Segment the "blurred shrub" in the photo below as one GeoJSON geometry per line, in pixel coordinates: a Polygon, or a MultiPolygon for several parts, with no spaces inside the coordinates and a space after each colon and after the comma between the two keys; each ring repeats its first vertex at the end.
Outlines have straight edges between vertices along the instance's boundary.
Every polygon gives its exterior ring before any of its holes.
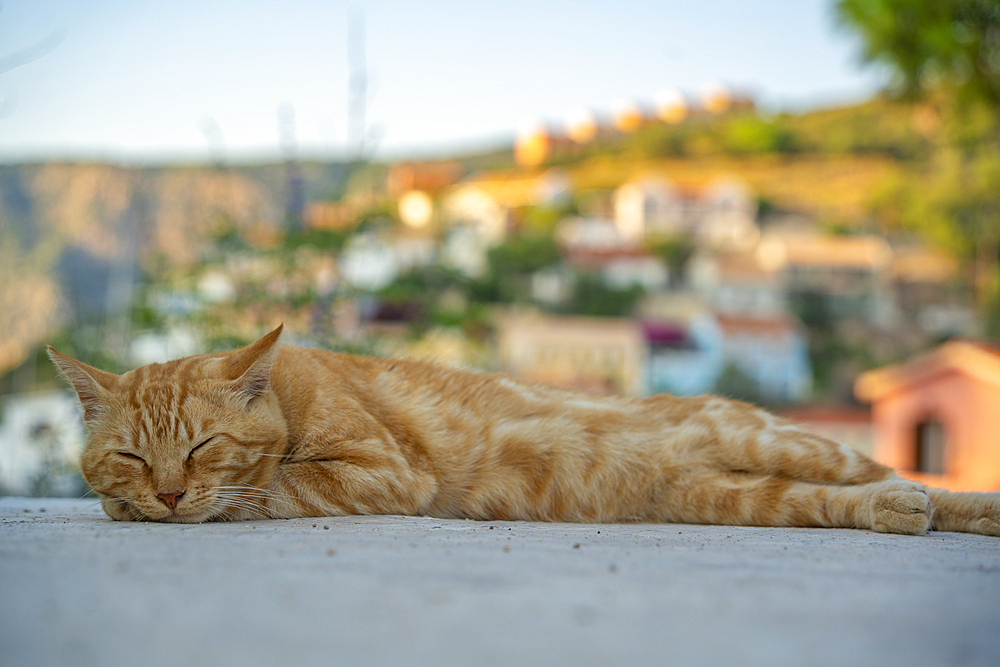
{"type": "Polygon", "coordinates": [[[728,124],[725,130],[724,143],[727,152],[734,154],[756,154],[786,152],[794,151],[795,143],[792,133],[780,123],[773,121],[767,121],[755,115],[746,115],[733,118],[728,124]]]}
{"type": "Polygon", "coordinates": [[[618,289],[608,286],[600,275],[584,272],[577,277],[570,297],[566,303],[557,310],[564,314],[600,317],[623,317],[631,315],[638,300],[646,293],[640,285],[634,285],[624,289],[618,289]]]}

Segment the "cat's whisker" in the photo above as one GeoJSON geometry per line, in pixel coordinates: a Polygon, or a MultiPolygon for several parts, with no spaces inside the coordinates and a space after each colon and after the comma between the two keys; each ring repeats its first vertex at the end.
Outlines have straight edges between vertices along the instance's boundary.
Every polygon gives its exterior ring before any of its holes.
{"type": "Polygon", "coordinates": [[[236,515],[234,512],[224,509],[218,510],[217,516],[221,517],[223,521],[231,522],[237,520],[236,515]]]}
{"type": "Polygon", "coordinates": [[[246,520],[273,519],[277,517],[269,512],[266,508],[258,508],[236,504],[231,505],[232,509],[223,511],[222,513],[228,521],[246,520]]]}
{"type": "Polygon", "coordinates": [[[89,510],[93,509],[96,507],[102,507],[102,506],[99,500],[95,502],[91,502],[84,506],[84,509],[89,510]]]}
{"type": "Polygon", "coordinates": [[[286,499],[272,498],[261,496],[255,496],[235,494],[226,494],[224,493],[219,496],[228,500],[238,500],[245,503],[250,503],[262,508],[267,509],[269,503],[285,503],[290,502],[286,499]]]}
{"type": "Polygon", "coordinates": [[[219,494],[217,498],[230,504],[237,503],[241,503],[245,505],[250,505],[260,507],[264,507],[263,503],[261,503],[253,499],[245,498],[241,496],[235,495],[219,494]]]}
{"type": "Polygon", "coordinates": [[[91,501],[87,506],[87,510],[96,506],[102,506],[102,503],[106,500],[110,501],[123,502],[128,504],[130,498],[122,497],[108,497],[91,501]]]}
{"type": "Polygon", "coordinates": [[[228,491],[230,492],[235,491],[245,494],[250,497],[255,498],[263,498],[282,502],[290,505],[294,505],[296,501],[302,501],[300,497],[290,494],[282,493],[251,486],[223,486],[213,487],[214,489],[228,491]]]}
{"type": "Polygon", "coordinates": [[[271,496],[264,494],[242,491],[216,491],[217,496],[232,499],[240,499],[253,502],[265,502],[269,500],[275,500],[271,496]]]}
{"type": "Polygon", "coordinates": [[[274,519],[276,517],[266,512],[260,511],[256,511],[251,508],[239,507],[240,511],[248,513],[246,515],[240,514],[238,517],[236,512],[232,513],[228,520],[234,521],[239,520],[251,520],[274,519]]]}
{"type": "Polygon", "coordinates": [[[249,485],[236,485],[228,486],[222,485],[224,486],[218,486],[212,487],[213,489],[230,490],[250,491],[268,495],[274,497],[280,496],[295,497],[288,494],[249,485]]]}
{"type": "Polygon", "coordinates": [[[265,505],[253,499],[244,497],[238,494],[241,492],[219,492],[216,496],[217,500],[229,506],[239,508],[245,510],[262,514],[269,518],[275,518],[275,514],[265,505]]]}
{"type": "Polygon", "coordinates": [[[218,502],[214,502],[210,504],[209,509],[212,512],[211,519],[215,520],[215,519],[227,521],[231,521],[235,520],[235,514],[232,510],[228,509],[226,505],[218,502]]]}
{"type": "Polygon", "coordinates": [[[130,520],[135,521],[143,521],[148,519],[140,510],[130,503],[126,503],[126,508],[131,516],[130,520]]]}

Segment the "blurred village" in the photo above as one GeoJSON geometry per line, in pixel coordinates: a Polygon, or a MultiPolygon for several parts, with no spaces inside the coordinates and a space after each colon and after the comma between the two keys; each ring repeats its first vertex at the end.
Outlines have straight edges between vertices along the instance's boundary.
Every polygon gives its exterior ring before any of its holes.
{"type": "Polygon", "coordinates": [[[117,373],[138,365],[242,345],[284,322],[287,343],[361,354],[416,356],[586,391],[629,395],[716,393],[757,403],[941,486],[984,489],[1000,486],[995,449],[1000,352],[983,341],[995,335],[983,281],[993,274],[957,240],[906,223],[902,210],[915,175],[934,152],[943,121],[930,106],[881,98],[856,106],[792,115],[762,115],[751,97],[716,86],[699,97],[670,92],[600,112],[576,109],[564,121],[522,127],[512,148],[444,159],[379,164],[363,157],[329,164],[300,160],[296,155],[293,114],[285,109],[280,134],[284,162],[257,166],[229,165],[221,154],[213,165],[125,167],[108,164],[53,163],[0,166],[0,211],[3,337],[0,341],[0,493],[55,495],[87,492],[72,466],[84,438],[75,399],[61,384],[44,355],[45,345],[117,373]]]}

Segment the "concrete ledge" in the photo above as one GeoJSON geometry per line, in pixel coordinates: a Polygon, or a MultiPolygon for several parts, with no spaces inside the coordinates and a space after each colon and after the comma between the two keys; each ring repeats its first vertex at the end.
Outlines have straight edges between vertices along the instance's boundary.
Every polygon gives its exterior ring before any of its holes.
{"type": "Polygon", "coordinates": [[[595,525],[457,521],[393,516],[353,517],[200,525],[121,523],[107,520],[95,502],[0,497],[0,663],[8,667],[50,665],[96,666],[299,665],[791,665],[1000,665],[1000,539],[952,533],[907,537],[846,530],[741,528],[680,525],[595,525]]]}

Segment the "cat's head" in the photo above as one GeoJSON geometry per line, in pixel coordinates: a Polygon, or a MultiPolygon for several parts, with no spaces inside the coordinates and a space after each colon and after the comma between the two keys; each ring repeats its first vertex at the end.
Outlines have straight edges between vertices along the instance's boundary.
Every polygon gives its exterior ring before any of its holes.
{"type": "Polygon", "coordinates": [[[81,460],[82,475],[101,497],[104,509],[113,519],[182,522],[267,516],[265,487],[275,474],[287,441],[287,428],[269,378],[279,349],[280,327],[249,346],[224,353],[191,357],[160,364],[152,364],[118,375],[88,366],[49,348],[49,356],[79,396],[89,434],[81,460]]]}

